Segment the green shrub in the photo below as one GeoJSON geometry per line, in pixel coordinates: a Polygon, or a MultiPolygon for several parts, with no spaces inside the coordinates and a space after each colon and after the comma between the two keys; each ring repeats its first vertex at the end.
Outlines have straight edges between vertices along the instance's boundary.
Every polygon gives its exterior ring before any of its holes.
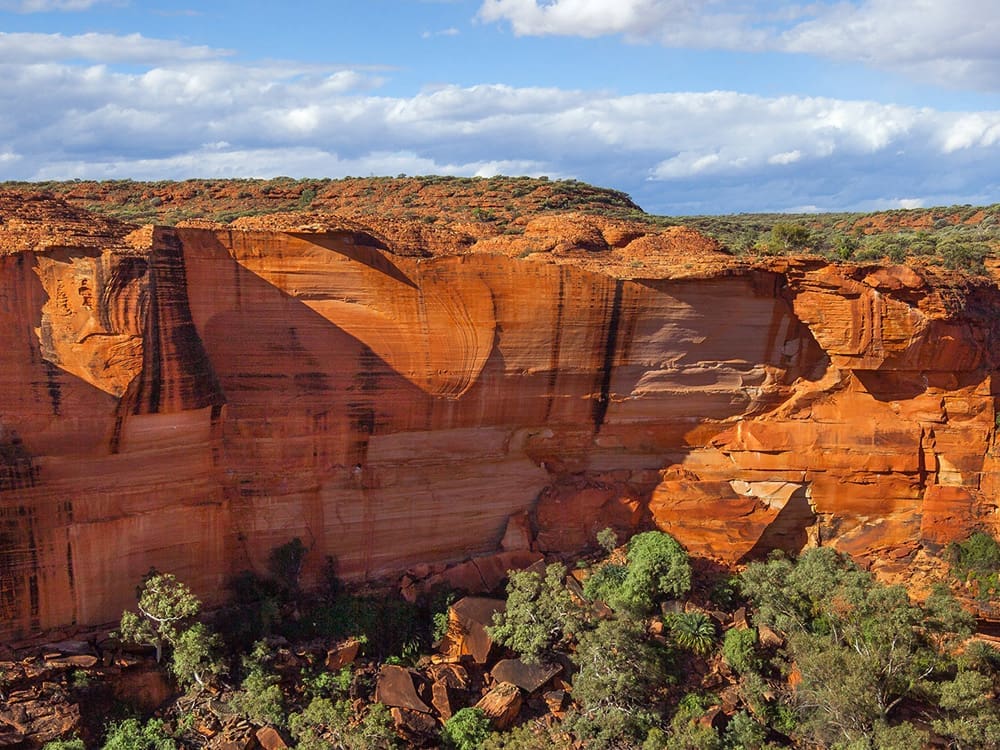
{"type": "Polygon", "coordinates": [[[519,571],[511,573],[507,589],[507,603],[505,611],[495,613],[493,626],[487,629],[493,639],[517,652],[526,663],[535,663],[541,660],[557,646],[578,630],[582,620],[582,612],[565,586],[566,569],[563,565],[555,563],[547,566],[544,577],[536,571],[519,571]]]}
{"type": "Polygon", "coordinates": [[[726,631],[723,641],[723,655],[727,664],[734,670],[739,673],[755,671],[759,668],[759,659],[756,649],[757,639],[757,632],[755,628],[742,629],[732,628],[726,631]]]}
{"type": "Polygon", "coordinates": [[[670,616],[668,620],[671,635],[678,646],[699,655],[706,655],[711,652],[715,644],[716,631],[713,623],[707,615],[701,612],[686,612],[670,616]]]}
{"type": "Polygon", "coordinates": [[[681,597],[691,588],[691,570],[688,555],[674,538],[668,534],[656,530],[635,535],[628,544],[628,570],[615,603],[639,614],[649,614],[662,599],[681,597]]]}
{"type": "Polygon", "coordinates": [[[462,708],[445,722],[441,731],[441,740],[444,747],[459,750],[478,750],[490,733],[490,720],[481,708],[462,708]]]}
{"type": "Polygon", "coordinates": [[[623,584],[627,576],[628,570],[627,566],[610,563],[606,563],[592,573],[584,583],[583,591],[586,598],[592,601],[600,601],[613,605],[617,601],[623,584]]]}
{"type": "Polygon", "coordinates": [[[144,723],[137,719],[132,718],[110,724],[107,728],[103,750],[177,750],[176,742],[164,731],[164,721],[157,719],[151,719],[144,723]]]}
{"type": "Polygon", "coordinates": [[[978,530],[961,543],[951,543],[946,553],[951,565],[952,574],[963,581],[973,583],[978,590],[978,597],[983,601],[995,598],[1000,590],[1000,543],[989,534],[978,530]]]}
{"type": "Polygon", "coordinates": [[[47,742],[42,746],[42,750],[86,750],[86,747],[82,739],[77,738],[54,740],[47,742]]]}

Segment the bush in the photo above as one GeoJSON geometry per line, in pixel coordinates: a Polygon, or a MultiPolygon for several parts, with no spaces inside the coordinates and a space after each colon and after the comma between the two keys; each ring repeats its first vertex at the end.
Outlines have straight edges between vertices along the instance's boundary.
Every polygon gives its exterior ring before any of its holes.
{"type": "Polygon", "coordinates": [[[243,658],[243,665],[246,673],[239,690],[230,698],[230,705],[234,711],[258,725],[267,725],[284,726],[287,720],[285,712],[284,697],[279,684],[279,677],[268,669],[271,655],[265,642],[258,642],[249,656],[243,658]]]}
{"type": "Polygon", "coordinates": [[[520,571],[511,573],[507,589],[508,596],[506,610],[494,614],[494,625],[488,628],[491,638],[517,652],[526,663],[536,663],[580,628],[583,614],[565,586],[566,567],[553,563],[546,568],[545,577],[534,571],[520,571]]]}
{"type": "Polygon", "coordinates": [[[755,671],[759,668],[759,658],[756,651],[757,637],[757,629],[750,628],[742,629],[732,628],[726,631],[723,641],[723,655],[727,664],[734,670],[739,673],[755,671]]]}
{"type": "Polygon", "coordinates": [[[613,603],[617,601],[623,584],[628,574],[627,566],[610,563],[606,563],[591,574],[585,582],[583,588],[584,596],[591,601],[600,601],[606,603],[613,603]]]}
{"type": "Polygon", "coordinates": [[[678,542],[670,535],[659,531],[650,531],[634,536],[628,546],[628,569],[614,604],[640,614],[650,614],[662,599],[680,597],[691,588],[691,570],[688,556],[678,542]]]}
{"type": "Polygon", "coordinates": [[[671,616],[668,621],[671,634],[676,644],[682,648],[703,656],[711,652],[715,644],[716,629],[710,618],[702,612],[686,612],[671,616]]]}
{"type": "Polygon", "coordinates": [[[77,737],[77,738],[54,740],[47,742],[42,746],[42,750],[87,750],[83,740],[77,737]]]}
{"type": "Polygon", "coordinates": [[[490,733],[490,720],[481,708],[462,708],[445,722],[441,731],[441,740],[444,747],[459,750],[478,750],[490,733]]]}
{"type": "Polygon", "coordinates": [[[164,722],[156,718],[143,723],[133,717],[119,722],[110,724],[107,728],[103,750],[177,750],[176,742],[164,731],[164,722]]]}
{"type": "Polygon", "coordinates": [[[972,584],[976,587],[978,597],[984,601],[996,597],[1000,590],[1000,543],[989,534],[979,531],[972,534],[965,540],[959,543],[953,543],[948,547],[947,556],[951,564],[952,574],[961,580],[972,584]]]}
{"type": "Polygon", "coordinates": [[[594,629],[582,633],[573,659],[579,670],[573,682],[573,698],[581,707],[581,712],[569,723],[572,731],[590,747],[604,747],[617,738],[630,737],[634,739],[644,737],[654,722],[649,706],[653,692],[668,682],[665,649],[648,642],[643,624],[626,619],[600,620],[594,629]]]}

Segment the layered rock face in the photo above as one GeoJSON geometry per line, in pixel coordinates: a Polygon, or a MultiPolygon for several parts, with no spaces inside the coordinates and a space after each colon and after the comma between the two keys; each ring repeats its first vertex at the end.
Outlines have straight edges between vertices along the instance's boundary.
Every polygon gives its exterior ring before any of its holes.
{"type": "MultiPolygon", "coordinates": [[[[601,239],[515,257],[490,245],[398,254],[383,238],[352,224],[271,229],[161,228],[128,234],[129,226],[37,235],[8,217],[25,215],[24,204],[0,203],[6,218],[0,229],[0,441],[0,638],[60,625],[112,621],[133,601],[135,585],[151,566],[174,573],[210,602],[222,600],[225,580],[240,569],[264,570],[269,550],[298,536],[310,549],[308,579],[333,555],[343,576],[356,579],[398,572],[418,562],[456,560],[497,550],[510,517],[530,511],[537,550],[576,551],[608,524],[626,532],[649,522],[676,535],[692,552],[732,563],[775,547],[831,542],[859,556],[886,552],[902,559],[920,545],[940,545],[980,524],[997,529],[994,378],[1000,295],[993,284],[933,285],[912,269],[835,266],[803,261],[754,266],[718,258],[691,272],[688,263],[664,266],[659,278],[633,278],[595,262],[602,254],[644,258],[687,235],[651,238],[594,220],[587,231],[601,239]]],[[[76,215],[41,217],[63,228],[83,219],[76,215]]]]}

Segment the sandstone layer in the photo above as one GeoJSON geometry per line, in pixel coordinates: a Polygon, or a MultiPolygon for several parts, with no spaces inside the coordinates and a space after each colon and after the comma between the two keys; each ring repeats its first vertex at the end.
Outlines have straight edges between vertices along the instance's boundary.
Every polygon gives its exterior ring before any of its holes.
{"type": "Polygon", "coordinates": [[[56,200],[0,195],[0,638],[57,626],[111,621],[132,604],[136,583],[151,566],[184,579],[209,603],[222,600],[226,579],[242,569],[264,570],[269,550],[298,536],[309,548],[307,582],[331,555],[347,579],[372,578],[425,562],[457,560],[498,551],[510,519],[530,514],[536,552],[578,551],[608,524],[625,533],[650,522],[676,536],[692,552],[730,564],[770,550],[827,542],[861,557],[904,563],[921,546],[936,548],[980,525],[998,532],[995,379],[1000,292],[992,280],[942,279],[912,268],[825,264],[811,259],[737,263],[696,233],[675,226],[659,230],[577,214],[534,219],[517,238],[431,235],[418,224],[371,227],[334,216],[280,217],[221,226],[146,229],[95,219],[56,200]]]}

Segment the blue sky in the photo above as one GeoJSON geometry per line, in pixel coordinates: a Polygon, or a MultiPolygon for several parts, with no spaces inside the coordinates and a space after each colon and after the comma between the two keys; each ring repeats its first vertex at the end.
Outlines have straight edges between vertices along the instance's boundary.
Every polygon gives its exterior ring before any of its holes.
{"type": "Polygon", "coordinates": [[[761,0],[371,0],[351,2],[187,2],[120,0],[0,0],[0,179],[169,179],[253,176],[337,177],[391,174],[534,175],[579,179],[624,190],[649,211],[676,214],[787,210],[859,210],[1000,201],[1000,22],[994,0],[859,0],[798,5],[761,0]]]}

